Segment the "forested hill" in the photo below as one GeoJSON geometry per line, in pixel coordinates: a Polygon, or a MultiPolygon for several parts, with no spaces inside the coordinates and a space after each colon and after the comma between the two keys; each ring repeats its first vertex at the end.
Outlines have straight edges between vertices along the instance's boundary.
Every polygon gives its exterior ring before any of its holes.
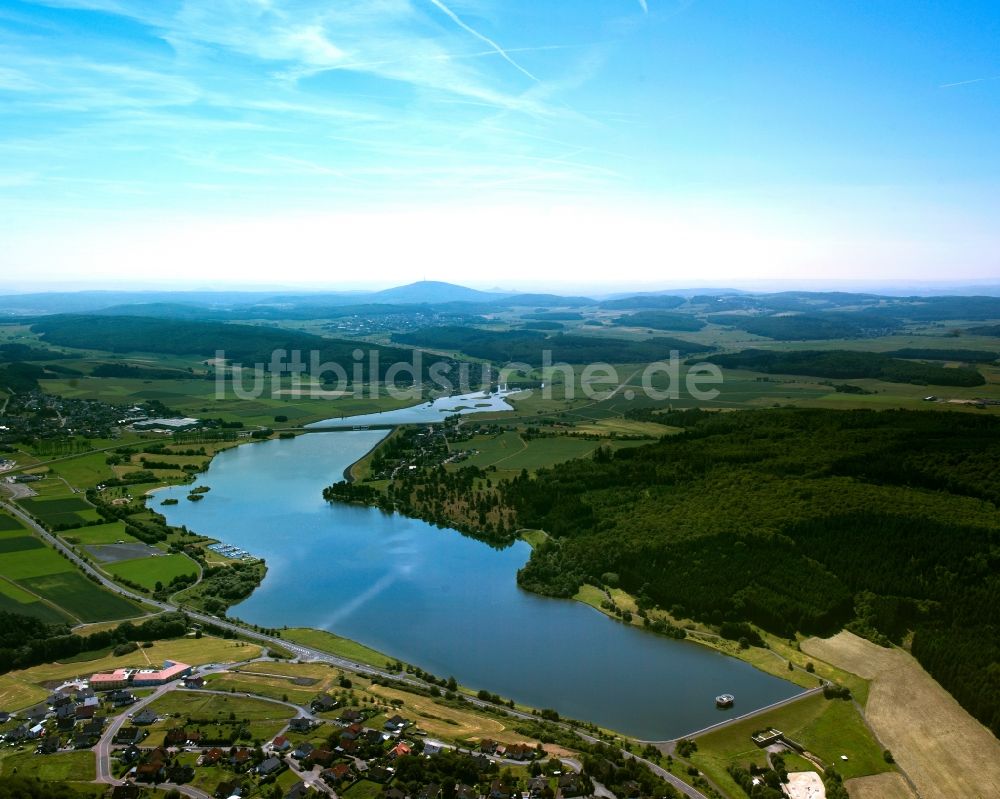
{"type": "Polygon", "coordinates": [[[40,334],[46,342],[70,347],[116,352],[141,352],[193,355],[213,358],[220,349],[233,362],[249,366],[259,363],[269,364],[275,350],[299,351],[308,371],[311,353],[315,352],[320,363],[338,363],[351,376],[355,365],[359,365],[367,380],[370,361],[369,353],[378,353],[379,378],[383,378],[386,370],[395,362],[413,362],[413,350],[364,343],[366,357],[359,363],[352,357],[359,346],[358,342],[323,337],[303,332],[266,326],[231,324],[219,322],[125,316],[58,315],[40,318],[31,327],[40,334]]]}
{"type": "Polygon", "coordinates": [[[710,622],[748,620],[777,633],[831,633],[846,625],[876,641],[901,641],[911,630],[913,655],[973,714],[1000,734],[1000,517],[1000,419],[952,412],[770,410],[718,413],[692,411],[658,414],[658,421],[684,428],[686,432],[651,445],[569,462],[505,484],[503,501],[516,512],[519,526],[547,529],[553,540],[535,551],[518,578],[525,588],[557,596],[571,596],[583,582],[601,584],[609,572],[645,606],[655,605],[710,622]]]}

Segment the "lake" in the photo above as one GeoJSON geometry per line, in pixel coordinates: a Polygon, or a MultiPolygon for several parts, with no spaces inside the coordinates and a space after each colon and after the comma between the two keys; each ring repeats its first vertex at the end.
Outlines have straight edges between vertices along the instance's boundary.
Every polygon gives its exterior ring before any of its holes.
{"type": "Polygon", "coordinates": [[[388,411],[327,419],[306,425],[306,429],[326,429],[350,427],[381,426],[443,422],[448,416],[486,412],[509,411],[514,410],[513,406],[507,402],[506,398],[519,393],[515,391],[500,391],[489,393],[478,392],[443,397],[424,403],[388,411]]]}
{"type": "Polygon", "coordinates": [[[230,612],[247,621],[269,627],[306,626],[329,630],[446,677],[541,708],[552,707],[565,716],[591,721],[645,739],[669,739],[796,694],[801,688],[696,644],[664,638],[620,623],[581,603],[541,597],[521,590],[514,579],[531,552],[523,541],[501,551],[451,530],[371,508],[328,504],[320,492],[387,435],[385,429],[310,433],[296,438],[249,444],[220,453],[197,482],[212,489],[200,503],[184,501],[190,485],[160,490],[151,504],[173,524],[215,537],[266,559],[269,571],[260,589],[230,612]],[[713,698],[722,693],[734,693],[737,705],[730,711],[716,710],[713,698]],[[158,498],[180,498],[178,505],[159,507],[158,498]]]}

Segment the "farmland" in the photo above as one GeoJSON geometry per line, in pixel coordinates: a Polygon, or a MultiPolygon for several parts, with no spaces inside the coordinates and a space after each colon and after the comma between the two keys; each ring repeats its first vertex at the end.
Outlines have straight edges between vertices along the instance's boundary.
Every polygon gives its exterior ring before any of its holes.
{"type": "Polygon", "coordinates": [[[928,675],[910,655],[900,649],[879,647],[848,632],[843,632],[829,639],[809,639],[803,643],[803,651],[872,680],[866,716],[872,728],[916,786],[921,795],[930,799],[948,799],[972,796],[1000,795],[1000,744],[988,730],[969,716],[945,690],[928,675]]]}
{"type": "Polygon", "coordinates": [[[173,578],[183,575],[198,574],[198,565],[185,555],[177,553],[119,561],[108,565],[106,569],[115,575],[141,585],[149,590],[154,590],[158,584],[166,587],[173,578]]]}
{"type": "Polygon", "coordinates": [[[105,590],[84,576],[67,560],[25,529],[0,532],[0,551],[4,552],[0,565],[0,576],[6,579],[0,585],[0,602],[12,609],[11,603],[16,603],[19,611],[54,621],[53,613],[63,618],[67,616],[78,622],[101,621],[132,617],[141,613],[136,605],[105,590]]]}

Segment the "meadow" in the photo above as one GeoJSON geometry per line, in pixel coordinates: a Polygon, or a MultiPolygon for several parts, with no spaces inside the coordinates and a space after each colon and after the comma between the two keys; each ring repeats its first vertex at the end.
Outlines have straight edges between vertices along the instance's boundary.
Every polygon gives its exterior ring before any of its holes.
{"type": "Polygon", "coordinates": [[[186,555],[178,553],[119,561],[105,565],[104,569],[116,576],[141,585],[151,591],[159,584],[166,587],[174,577],[185,575],[197,575],[199,570],[197,564],[186,555]]]}
{"type": "Polygon", "coordinates": [[[837,699],[829,700],[820,695],[815,695],[794,703],[711,732],[696,739],[698,751],[690,757],[693,764],[726,790],[738,795],[739,788],[725,770],[729,765],[766,764],[765,752],[751,741],[751,733],[773,726],[804,747],[828,766],[833,766],[845,779],[890,771],[892,767],[883,760],[882,748],[866,726],[863,718],[850,701],[837,699]]]}

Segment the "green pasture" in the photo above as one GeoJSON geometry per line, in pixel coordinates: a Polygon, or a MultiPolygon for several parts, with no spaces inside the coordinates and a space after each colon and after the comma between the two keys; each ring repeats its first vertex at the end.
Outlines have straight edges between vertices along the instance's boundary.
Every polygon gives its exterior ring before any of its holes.
{"type": "Polygon", "coordinates": [[[149,590],[154,590],[157,582],[166,587],[174,577],[198,573],[197,564],[184,554],[175,553],[127,560],[107,564],[104,568],[116,576],[127,579],[143,586],[149,590]]]}
{"type": "Polygon", "coordinates": [[[126,532],[124,521],[118,520],[110,523],[76,528],[60,532],[60,536],[69,543],[84,545],[90,545],[113,544],[119,541],[132,542],[138,540],[126,532]]]}

